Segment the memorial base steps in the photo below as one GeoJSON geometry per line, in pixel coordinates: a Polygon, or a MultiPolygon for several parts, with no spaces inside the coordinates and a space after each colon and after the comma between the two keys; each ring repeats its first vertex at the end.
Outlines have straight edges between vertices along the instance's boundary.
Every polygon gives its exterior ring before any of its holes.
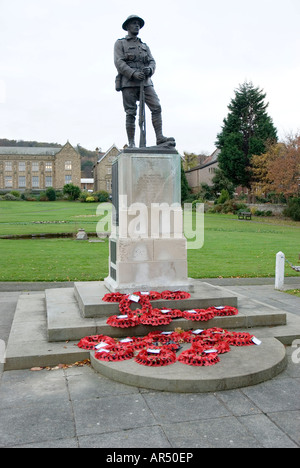
{"type": "MultiPolygon", "coordinates": [[[[178,363],[158,368],[151,368],[137,364],[133,360],[116,363],[107,363],[94,359],[93,352],[81,349],[77,345],[80,339],[86,336],[102,334],[118,338],[130,336],[143,336],[158,328],[141,326],[124,329],[111,327],[106,324],[107,316],[115,314],[117,303],[102,303],[102,295],[89,295],[88,291],[102,291],[103,283],[95,282],[79,283],[71,288],[50,289],[40,293],[31,294],[25,293],[20,295],[7,346],[5,370],[14,370],[70,364],[90,358],[94,369],[109,378],[124,383],[150,389],[180,392],[189,392],[216,391],[250,385],[272,378],[283,370],[286,365],[285,345],[291,345],[294,339],[300,338],[300,320],[297,316],[240,295],[238,298],[224,288],[218,287],[195,280],[195,289],[188,304],[181,301],[180,310],[186,310],[186,306],[198,308],[215,305],[230,305],[238,307],[239,314],[235,316],[217,317],[206,322],[194,322],[181,319],[173,320],[170,325],[158,327],[162,331],[171,331],[178,327],[184,330],[217,327],[240,331],[246,331],[258,337],[262,342],[261,346],[238,347],[221,356],[220,363],[210,367],[193,367],[178,363]],[[86,313],[93,316],[85,317],[86,313]]],[[[169,309],[171,304],[167,300],[169,309]]]]}

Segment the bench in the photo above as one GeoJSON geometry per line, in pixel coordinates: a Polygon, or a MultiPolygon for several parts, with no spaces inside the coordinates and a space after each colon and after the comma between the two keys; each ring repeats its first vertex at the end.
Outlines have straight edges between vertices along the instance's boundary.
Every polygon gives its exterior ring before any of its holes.
{"type": "Polygon", "coordinates": [[[252,215],[251,212],[242,211],[238,213],[238,219],[252,220],[251,219],[252,215]]]}

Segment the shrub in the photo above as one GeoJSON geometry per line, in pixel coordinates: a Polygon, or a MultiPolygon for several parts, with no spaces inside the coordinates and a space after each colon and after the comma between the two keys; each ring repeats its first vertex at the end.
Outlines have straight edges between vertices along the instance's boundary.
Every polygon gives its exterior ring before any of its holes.
{"type": "Polygon", "coordinates": [[[19,198],[20,198],[20,192],[16,191],[12,190],[14,191],[10,191],[10,195],[11,193],[14,197],[19,198]]]}
{"type": "Polygon", "coordinates": [[[300,221],[300,197],[293,197],[295,198],[291,198],[288,203],[288,207],[284,210],[283,214],[291,218],[295,221],[300,221]]]}
{"type": "Polygon", "coordinates": [[[191,203],[197,199],[197,197],[196,197],[192,195],[186,198],[186,199],[181,202],[183,203],[191,203]]]}
{"type": "Polygon", "coordinates": [[[51,201],[55,201],[56,199],[56,194],[55,190],[51,187],[49,187],[46,191],[46,195],[48,200],[51,201]]]}
{"type": "Polygon", "coordinates": [[[228,190],[224,189],[222,189],[221,193],[218,199],[217,200],[217,204],[222,204],[226,202],[226,201],[230,199],[230,196],[228,190]]]}
{"type": "Polygon", "coordinates": [[[48,201],[48,196],[47,198],[46,192],[41,192],[38,198],[39,201],[48,201]]]}
{"type": "Polygon", "coordinates": [[[2,198],[4,199],[2,200],[11,201],[15,201],[20,199],[14,196],[14,195],[10,193],[6,193],[2,198]]]}
{"type": "Polygon", "coordinates": [[[38,199],[36,195],[31,192],[30,190],[27,190],[21,194],[21,198],[22,200],[31,201],[37,201],[37,199],[38,199]]]}
{"type": "Polygon", "coordinates": [[[62,200],[64,197],[63,191],[59,190],[57,190],[55,191],[56,195],[56,200],[62,200]]]}
{"type": "Polygon", "coordinates": [[[194,200],[192,203],[192,208],[194,212],[196,209],[196,205],[199,204],[203,204],[204,202],[203,198],[199,198],[201,199],[194,200]]]}
{"type": "Polygon", "coordinates": [[[69,183],[71,184],[66,184],[63,188],[63,193],[68,196],[69,199],[74,200],[78,199],[81,193],[81,189],[77,186],[73,185],[75,184],[69,183]]]}
{"type": "Polygon", "coordinates": [[[81,192],[80,196],[79,197],[79,201],[82,202],[86,202],[86,200],[89,196],[88,192],[81,192]]]}
{"type": "Polygon", "coordinates": [[[254,212],[255,216],[268,217],[273,216],[273,212],[270,210],[260,210],[256,209],[255,214],[254,212]]]}
{"type": "Polygon", "coordinates": [[[240,211],[248,211],[247,205],[243,203],[239,203],[239,202],[233,199],[229,199],[222,204],[215,204],[213,208],[209,208],[208,213],[219,213],[230,214],[228,213],[236,214],[240,211]]]}
{"type": "Polygon", "coordinates": [[[97,201],[96,200],[93,196],[88,196],[85,201],[88,203],[93,202],[97,201]]]}
{"type": "Polygon", "coordinates": [[[101,203],[101,202],[105,202],[109,201],[109,193],[103,190],[101,191],[100,191],[93,193],[93,198],[94,196],[95,200],[101,203]]]}
{"type": "Polygon", "coordinates": [[[265,213],[261,210],[257,209],[255,213],[255,216],[263,216],[264,214],[265,213]]]}
{"type": "Polygon", "coordinates": [[[244,211],[248,210],[247,205],[243,203],[240,203],[232,199],[228,200],[222,205],[222,212],[226,214],[227,213],[231,213],[236,214],[240,211],[244,211]]]}

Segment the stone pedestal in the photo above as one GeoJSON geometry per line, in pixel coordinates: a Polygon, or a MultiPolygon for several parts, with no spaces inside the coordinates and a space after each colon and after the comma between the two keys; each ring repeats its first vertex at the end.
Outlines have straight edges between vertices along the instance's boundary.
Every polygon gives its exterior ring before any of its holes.
{"type": "Polygon", "coordinates": [[[105,280],[106,287],[113,292],[124,292],[174,289],[190,289],[187,273],[187,248],[183,230],[181,202],[181,164],[180,155],[175,151],[159,152],[138,150],[125,150],[119,155],[112,168],[113,182],[113,201],[114,209],[110,242],[109,265],[109,276],[105,280]]]}

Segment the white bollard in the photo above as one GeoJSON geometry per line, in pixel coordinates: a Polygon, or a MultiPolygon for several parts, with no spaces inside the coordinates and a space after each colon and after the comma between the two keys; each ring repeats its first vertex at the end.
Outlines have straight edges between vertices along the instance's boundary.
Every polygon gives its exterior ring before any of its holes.
{"type": "Polygon", "coordinates": [[[275,280],[275,289],[283,289],[284,283],[285,263],[285,256],[283,252],[278,252],[276,256],[276,261],[275,280]]]}

